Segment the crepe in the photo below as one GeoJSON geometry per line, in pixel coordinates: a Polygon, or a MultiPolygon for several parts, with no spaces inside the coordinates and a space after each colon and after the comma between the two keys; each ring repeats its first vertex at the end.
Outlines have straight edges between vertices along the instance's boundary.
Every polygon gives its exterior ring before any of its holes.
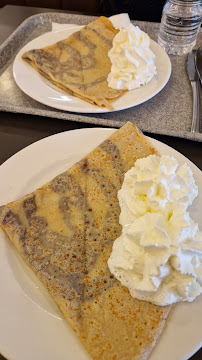
{"type": "Polygon", "coordinates": [[[0,225],[13,243],[22,257],[45,286],[93,359],[100,360],[112,360],[146,359],[154,346],[162,330],[171,306],[161,307],[132,298],[127,288],[123,287],[120,282],[113,277],[108,268],[107,261],[110,255],[114,240],[121,234],[121,227],[119,223],[119,217],[120,211],[117,193],[122,184],[125,172],[133,166],[136,159],[157,153],[145,137],[134,124],[128,122],[84,158],[75,164],[71,168],[32,193],[7,205],[0,207],[0,225]]]}
{"type": "Polygon", "coordinates": [[[35,68],[39,72],[54,84],[65,91],[71,94],[96,105],[113,110],[112,101],[124,93],[126,91],[112,89],[108,86],[107,77],[111,69],[111,64],[108,53],[112,46],[113,39],[119,30],[114,28],[110,20],[103,16],[86,26],[66,39],[58,42],[56,44],[39,49],[30,50],[23,54],[22,58],[35,68]]]}

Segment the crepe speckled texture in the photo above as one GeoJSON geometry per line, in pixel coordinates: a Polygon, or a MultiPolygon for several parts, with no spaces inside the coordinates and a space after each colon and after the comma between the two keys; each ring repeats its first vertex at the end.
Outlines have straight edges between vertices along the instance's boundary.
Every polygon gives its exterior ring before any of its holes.
{"type": "Polygon", "coordinates": [[[171,307],[160,307],[147,302],[132,298],[127,288],[123,287],[120,282],[113,277],[108,268],[107,263],[114,241],[121,233],[119,222],[120,211],[117,193],[122,184],[125,172],[133,166],[136,159],[157,153],[147,139],[137,128],[134,124],[128,122],[84,158],[75,164],[71,168],[32,193],[22,198],[0,208],[0,224],[23,258],[42,282],[62,311],[68,321],[93,359],[100,360],[123,360],[146,359],[154,346],[162,330],[171,307]]]}
{"type": "Polygon", "coordinates": [[[91,103],[113,110],[112,101],[124,93],[126,91],[113,89],[108,86],[107,77],[111,69],[111,64],[108,53],[112,46],[113,39],[119,30],[114,28],[110,20],[103,16],[76,32],[66,39],[49,46],[39,49],[29,50],[21,57],[26,61],[45,77],[57,86],[73,95],[91,103]]]}

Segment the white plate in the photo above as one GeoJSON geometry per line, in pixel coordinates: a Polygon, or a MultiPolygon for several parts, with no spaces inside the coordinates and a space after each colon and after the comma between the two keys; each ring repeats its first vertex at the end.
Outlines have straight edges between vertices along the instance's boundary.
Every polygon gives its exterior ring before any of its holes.
{"type": "MultiPolygon", "coordinates": [[[[86,352],[49,295],[25,264],[21,260],[17,252],[0,229],[0,352],[11,360],[56,360],[89,360],[90,356],[86,352]]],[[[27,147],[16,154],[0,166],[0,201],[1,205],[18,198],[32,191],[61,172],[65,171],[72,164],[77,161],[110,135],[115,129],[92,128],[70,131],[50,136],[27,147]]],[[[201,347],[202,295],[192,303],[181,303],[176,306],[160,340],[157,344],[149,360],[183,360],[188,358],[201,347]]],[[[199,196],[195,201],[191,213],[193,218],[199,222],[201,214],[199,206],[202,202],[202,178],[201,171],[185,157],[171,148],[155,140],[151,139],[152,144],[156,147],[161,154],[167,154],[175,157],[180,163],[187,162],[193,171],[199,190],[199,196]]]]}
{"type": "MultiPolygon", "coordinates": [[[[53,85],[22,59],[22,54],[29,50],[39,48],[53,44],[58,41],[62,40],[66,38],[76,31],[80,30],[81,26],[72,25],[72,27],[65,29],[49,32],[42,35],[28,43],[18,54],[15,59],[13,66],[13,73],[16,82],[23,92],[39,102],[54,108],[73,112],[86,113],[100,113],[109,112],[110,110],[96,106],[78,98],[70,95],[53,85]]],[[[171,73],[171,65],[169,57],[161,47],[151,39],[151,48],[155,55],[156,56],[155,61],[157,69],[157,73],[149,83],[137,89],[128,92],[113,102],[113,105],[116,111],[126,109],[130,107],[138,105],[148,100],[161,91],[168,81],[171,73]]]]}

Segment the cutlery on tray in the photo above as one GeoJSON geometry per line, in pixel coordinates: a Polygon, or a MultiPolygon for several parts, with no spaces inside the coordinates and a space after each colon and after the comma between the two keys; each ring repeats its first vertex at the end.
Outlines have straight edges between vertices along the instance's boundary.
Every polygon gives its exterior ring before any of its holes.
{"type": "Polygon", "coordinates": [[[187,71],[192,88],[193,98],[193,108],[192,115],[191,132],[195,133],[199,133],[200,131],[200,96],[199,79],[198,70],[197,72],[196,63],[197,52],[196,50],[192,50],[188,55],[187,62],[187,71]]]}

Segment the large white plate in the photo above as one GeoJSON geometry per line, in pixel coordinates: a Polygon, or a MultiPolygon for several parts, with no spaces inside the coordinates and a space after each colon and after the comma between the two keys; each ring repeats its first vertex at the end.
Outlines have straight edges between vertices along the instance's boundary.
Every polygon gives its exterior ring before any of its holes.
{"type": "MultiPolygon", "coordinates": [[[[39,102],[54,108],[73,112],[88,113],[100,113],[109,112],[110,110],[96,106],[78,98],[70,95],[53,85],[22,59],[22,54],[29,50],[39,48],[53,44],[58,41],[66,38],[82,27],[74,25],[66,29],[49,32],[42,35],[28,43],[18,54],[15,59],[13,66],[14,79],[23,92],[39,102]]],[[[113,104],[115,111],[125,109],[143,103],[151,98],[161,91],[168,81],[171,73],[171,65],[169,57],[161,47],[151,39],[151,48],[155,55],[155,61],[157,69],[157,73],[149,83],[137,89],[128,92],[113,102],[113,104]]]]}
{"type": "MultiPolygon", "coordinates": [[[[11,360],[56,360],[89,360],[90,356],[86,352],[47,292],[20,258],[17,252],[0,229],[0,352],[11,360]]],[[[48,137],[33,144],[20,151],[0,166],[0,205],[18,198],[32,191],[61,172],[65,171],[72,164],[77,161],[110,135],[115,129],[106,129],[92,128],[65,132],[48,137]]],[[[176,305],[165,329],[151,356],[150,360],[185,360],[201,347],[202,295],[192,303],[181,303],[176,305]]],[[[199,208],[202,201],[202,178],[201,171],[186,158],[171,148],[155,140],[151,139],[152,144],[156,147],[161,154],[167,154],[175,157],[180,163],[187,162],[193,171],[199,190],[199,196],[195,201],[191,212],[192,216],[196,221],[200,222],[201,213],[199,208]]]]}

